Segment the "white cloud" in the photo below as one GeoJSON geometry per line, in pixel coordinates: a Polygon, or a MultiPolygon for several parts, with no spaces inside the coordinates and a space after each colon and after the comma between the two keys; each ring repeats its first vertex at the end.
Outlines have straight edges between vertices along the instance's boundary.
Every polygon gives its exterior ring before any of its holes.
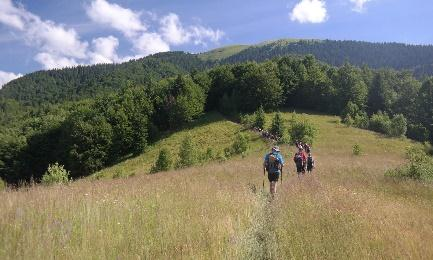
{"type": "Polygon", "coordinates": [[[296,21],[300,23],[321,23],[327,20],[327,13],[326,4],[324,0],[301,0],[298,4],[297,3],[290,14],[290,18],[292,21],[296,21]]]}
{"type": "Polygon", "coordinates": [[[20,14],[23,12],[22,8],[16,8],[11,1],[12,0],[1,0],[0,3],[0,23],[3,23],[16,29],[23,30],[24,28],[24,22],[20,14]]]}
{"type": "Polygon", "coordinates": [[[87,8],[86,12],[89,17],[94,21],[98,23],[108,25],[124,33],[126,36],[131,37],[136,36],[140,32],[146,30],[146,26],[141,22],[140,17],[140,13],[131,10],[120,6],[116,4],[111,4],[104,0],[94,0],[87,8]]]}
{"type": "Polygon", "coordinates": [[[222,37],[223,37],[225,33],[223,31],[219,30],[214,30],[210,28],[206,28],[202,26],[192,26],[191,28],[190,26],[192,37],[194,44],[199,45],[199,44],[204,45],[208,40],[215,43],[219,42],[222,37]]]}
{"type": "Polygon", "coordinates": [[[41,21],[37,16],[28,22],[28,28],[26,32],[26,37],[29,44],[36,44],[44,51],[58,55],[82,59],[85,59],[88,45],[88,42],[81,42],[78,35],[74,29],[67,29],[62,25],[57,25],[50,21],[41,21]]]}
{"type": "MultiPolygon", "coordinates": [[[[219,30],[215,30],[198,25],[186,27],[182,24],[178,15],[173,12],[159,19],[155,13],[148,12],[144,12],[144,16],[148,17],[150,22],[159,22],[155,27],[160,27],[154,31],[149,31],[145,23],[141,19],[142,12],[138,12],[104,0],[94,0],[91,4],[87,6],[86,12],[91,20],[99,24],[108,25],[124,34],[127,39],[132,43],[135,54],[132,58],[142,57],[151,54],[170,50],[170,45],[177,45],[189,43],[204,45],[208,41],[216,43],[223,37],[224,33],[219,30]]],[[[128,56],[120,59],[123,60],[132,57],[128,56]]]]}
{"type": "Polygon", "coordinates": [[[4,85],[10,81],[22,76],[22,74],[15,74],[10,72],[0,71],[0,89],[1,89],[3,85],[4,85]]]}
{"type": "Polygon", "coordinates": [[[0,23],[4,24],[20,31],[23,35],[27,45],[37,48],[40,52],[33,58],[38,62],[42,64],[44,68],[57,68],[63,66],[70,66],[78,64],[74,59],[87,59],[87,53],[88,43],[80,40],[78,35],[74,29],[67,29],[64,25],[58,24],[48,20],[44,21],[41,18],[26,10],[21,6],[16,7],[10,0],[1,0],[0,9],[0,23]]]}
{"type": "Polygon", "coordinates": [[[163,38],[168,42],[176,45],[185,43],[189,41],[191,37],[191,34],[183,28],[183,27],[178,16],[179,15],[173,14],[175,13],[171,13],[166,16],[162,18],[160,22],[161,24],[161,28],[160,28],[163,38]]]}
{"type": "Polygon", "coordinates": [[[119,41],[116,37],[112,36],[107,36],[109,37],[102,37],[95,39],[92,41],[93,47],[93,52],[90,53],[91,62],[92,64],[105,63],[110,63],[119,62],[120,60],[117,54],[116,55],[116,50],[119,45],[119,41]]]}
{"type": "Polygon", "coordinates": [[[160,30],[163,37],[167,42],[176,45],[187,43],[191,42],[197,45],[205,45],[206,41],[210,41],[216,43],[223,37],[224,34],[225,33],[219,30],[215,30],[198,25],[191,26],[187,28],[184,27],[180,21],[179,16],[173,13],[171,13],[161,19],[160,22],[161,26],[160,30]]]}
{"type": "Polygon", "coordinates": [[[140,37],[134,40],[134,47],[139,54],[142,55],[146,56],[152,54],[160,52],[165,52],[170,50],[170,47],[168,43],[164,41],[160,35],[156,33],[143,33],[140,37]]]}
{"type": "Polygon", "coordinates": [[[55,54],[43,52],[42,53],[38,53],[34,58],[36,61],[43,65],[44,69],[53,69],[58,68],[73,67],[79,65],[75,59],[57,55],[55,54]]]}
{"type": "Polygon", "coordinates": [[[352,9],[353,11],[358,12],[360,13],[364,11],[365,9],[364,5],[368,2],[372,1],[370,0],[350,0],[354,5],[354,7],[352,9]]]}

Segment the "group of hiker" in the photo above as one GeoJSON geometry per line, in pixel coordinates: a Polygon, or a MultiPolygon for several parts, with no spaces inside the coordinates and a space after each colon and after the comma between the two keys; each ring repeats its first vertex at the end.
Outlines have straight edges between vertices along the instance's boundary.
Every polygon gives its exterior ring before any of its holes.
{"type": "MultiPolygon", "coordinates": [[[[276,185],[280,177],[282,178],[282,173],[283,167],[285,162],[279,147],[277,146],[273,146],[270,153],[266,153],[264,160],[264,173],[267,172],[268,174],[268,179],[270,183],[270,192],[273,197],[276,192],[276,185]]],[[[311,146],[305,143],[299,142],[301,141],[296,141],[295,143],[297,150],[293,158],[296,168],[297,173],[299,178],[307,172],[312,173],[315,166],[315,162],[312,156],[311,151],[311,146]]],[[[264,187],[264,181],[263,184],[264,187]]]]}
{"type": "Polygon", "coordinates": [[[262,138],[266,139],[270,141],[274,141],[279,142],[281,139],[282,138],[278,136],[273,134],[268,131],[264,129],[262,129],[258,127],[253,127],[252,129],[255,131],[260,133],[262,138]]]}

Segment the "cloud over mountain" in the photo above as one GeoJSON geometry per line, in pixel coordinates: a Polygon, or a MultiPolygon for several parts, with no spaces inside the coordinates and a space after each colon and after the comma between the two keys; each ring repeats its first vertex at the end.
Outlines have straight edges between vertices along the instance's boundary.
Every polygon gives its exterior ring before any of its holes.
{"type": "Polygon", "coordinates": [[[326,5],[325,1],[319,0],[302,0],[298,3],[297,3],[290,14],[290,19],[297,22],[302,23],[321,23],[326,21],[328,17],[327,12],[326,5]]]}
{"type": "Polygon", "coordinates": [[[206,27],[199,24],[187,26],[183,25],[178,15],[173,13],[160,17],[155,15],[150,19],[145,19],[142,14],[148,12],[129,9],[115,3],[111,3],[105,0],[93,0],[84,6],[85,12],[92,22],[100,26],[104,26],[122,33],[124,37],[120,39],[111,35],[95,38],[88,41],[82,40],[76,30],[64,24],[60,24],[50,20],[45,20],[29,11],[22,5],[16,4],[10,0],[0,0],[0,24],[6,25],[13,32],[21,35],[27,45],[37,50],[34,60],[40,64],[45,69],[68,67],[83,64],[122,62],[131,58],[138,58],[159,52],[169,51],[172,45],[189,44],[204,45],[208,42],[217,43],[225,34],[221,31],[206,27]],[[132,44],[131,55],[121,57],[117,54],[117,50],[123,39],[132,44]],[[156,28],[151,30],[148,28],[156,28]]]}
{"type": "Polygon", "coordinates": [[[15,74],[10,72],[0,71],[0,88],[1,90],[2,86],[12,80],[22,76],[22,74],[15,74]]]}

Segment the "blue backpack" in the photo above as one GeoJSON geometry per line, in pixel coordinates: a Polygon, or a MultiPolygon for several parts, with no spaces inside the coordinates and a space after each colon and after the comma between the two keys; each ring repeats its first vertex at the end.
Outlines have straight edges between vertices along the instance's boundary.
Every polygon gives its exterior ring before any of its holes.
{"type": "Polygon", "coordinates": [[[275,172],[279,170],[281,166],[281,162],[277,156],[276,154],[270,153],[267,158],[266,162],[265,167],[268,172],[275,172]]]}

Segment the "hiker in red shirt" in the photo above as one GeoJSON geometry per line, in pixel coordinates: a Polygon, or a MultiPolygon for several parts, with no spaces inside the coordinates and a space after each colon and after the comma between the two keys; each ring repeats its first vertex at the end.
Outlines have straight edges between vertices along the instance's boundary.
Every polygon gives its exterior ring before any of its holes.
{"type": "Polygon", "coordinates": [[[293,159],[296,165],[298,177],[299,177],[301,173],[304,174],[305,174],[305,170],[306,162],[307,158],[305,152],[304,154],[304,150],[301,146],[298,151],[295,155],[293,159]]]}

